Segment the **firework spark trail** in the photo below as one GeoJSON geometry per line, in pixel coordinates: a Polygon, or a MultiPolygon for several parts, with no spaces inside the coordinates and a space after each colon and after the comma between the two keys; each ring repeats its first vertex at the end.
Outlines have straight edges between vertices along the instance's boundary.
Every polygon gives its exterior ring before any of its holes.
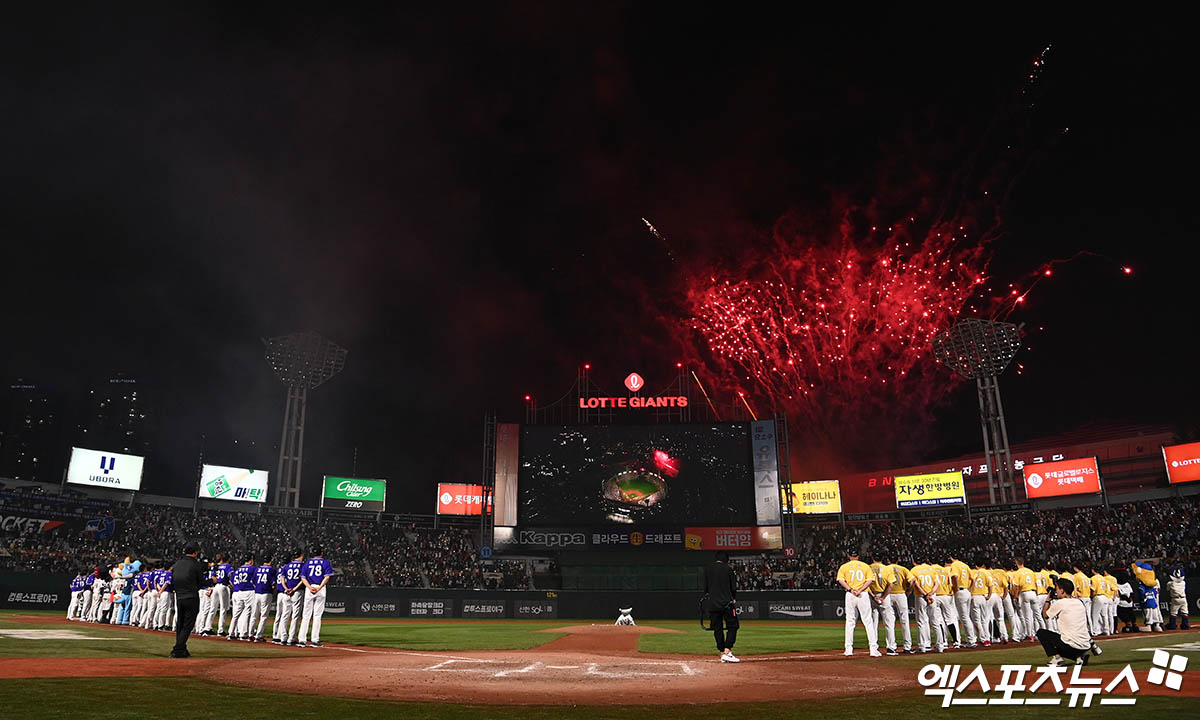
{"type": "Polygon", "coordinates": [[[694,286],[687,298],[693,315],[692,328],[701,336],[719,375],[736,378],[769,398],[776,407],[799,412],[815,421],[828,416],[831,404],[848,409],[879,405],[895,394],[886,387],[898,385],[920,365],[928,362],[927,349],[932,338],[950,325],[986,278],[986,255],[981,242],[962,241],[965,229],[934,231],[915,244],[898,231],[875,244],[844,236],[834,243],[812,243],[805,238],[795,238],[791,247],[782,248],[759,277],[736,280],[710,276],[708,283],[694,286]]]}
{"type": "Polygon", "coordinates": [[[672,262],[676,261],[676,257],[669,244],[665,238],[645,217],[641,218],[652,234],[661,241],[668,255],[672,262]]]}

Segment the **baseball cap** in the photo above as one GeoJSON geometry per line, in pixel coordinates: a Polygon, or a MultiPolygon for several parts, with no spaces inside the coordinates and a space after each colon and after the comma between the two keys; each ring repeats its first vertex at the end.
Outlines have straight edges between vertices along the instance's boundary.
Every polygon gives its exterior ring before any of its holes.
{"type": "Polygon", "coordinates": [[[199,552],[199,548],[196,542],[192,541],[187,543],[184,548],[184,554],[190,554],[199,552]]]}
{"type": "Polygon", "coordinates": [[[845,553],[849,556],[857,556],[860,554],[860,550],[857,548],[848,548],[845,553]]]}

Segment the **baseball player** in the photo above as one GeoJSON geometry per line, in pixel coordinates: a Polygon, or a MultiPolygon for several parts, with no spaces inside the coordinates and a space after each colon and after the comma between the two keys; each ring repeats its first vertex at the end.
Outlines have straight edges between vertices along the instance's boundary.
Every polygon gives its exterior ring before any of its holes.
{"type": "Polygon", "coordinates": [[[231,616],[229,625],[225,627],[225,633],[222,632],[226,614],[231,610],[231,581],[233,570],[232,566],[229,562],[230,556],[226,553],[220,552],[215,555],[213,586],[210,588],[211,594],[208,614],[201,623],[203,629],[200,635],[205,636],[214,634],[219,637],[231,632],[233,625],[231,616]],[[216,632],[212,632],[214,617],[216,621],[216,632]]]}
{"type": "Polygon", "coordinates": [[[912,588],[918,633],[918,644],[922,653],[930,652],[932,639],[930,629],[932,625],[937,638],[937,652],[944,652],[946,648],[945,628],[941,616],[940,608],[935,599],[940,580],[930,564],[923,562],[914,566],[910,572],[910,584],[912,588]]]}
{"type": "Polygon", "coordinates": [[[992,636],[1005,645],[1009,640],[1008,628],[1005,623],[1006,614],[1010,621],[1013,621],[1008,573],[1001,567],[1000,563],[996,563],[988,571],[992,579],[992,596],[989,600],[988,607],[989,617],[995,621],[996,631],[992,636]]]}
{"type": "Polygon", "coordinates": [[[884,577],[888,582],[883,600],[883,613],[886,632],[887,655],[899,655],[895,633],[895,624],[897,620],[902,623],[904,638],[904,652],[908,654],[913,653],[908,601],[909,579],[909,571],[902,565],[889,563],[884,558],[883,563],[886,569],[884,577]]]}
{"type": "MultiPolygon", "coordinates": [[[[1111,574],[1111,571],[1106,569],[1105,574],[1105,579],[1108,585],[1108,597],[1109,601],[1108,606],[1109,613],[1108,634],[1115,634],[1118,610],[1118,602],[1117,604],[1118,592],[1117,587],[1118,583],[1117,579],[1111,574]]],[[[1152,574],[1150,579],[1154,579],[1152,574]]],[[[1157,580],[1155,584],[1157,587],[1157,580]]]]}
{"type": "Polygon", "coordinates": [[[1112,617],[1109,606],[1111,602],[1108,580],[1102,568],[1094,567],[1092,576],[1089,580],[1092,593],[1092,631],[1094,635],[1103,635],[1112,634],[1112,617]]]}
{"type": "Polygon", "coordinates": [[[95,623],[99,621],[100,611],[107,588],[107,583],[101,574],[98,567],[95,572],[92,590],[91,606],[88,610],[87,621],[95,623]]]}
{"type": "MultiPolygon", "coordinates": [[[[878,638],[879,625],[883,617],[884,611],[883,607],[884,601],[883,596],[890,581],[884,578],[885,570],[883,563],[869,555],[861,557],[862,561],[868,565],[872,572],[870,584],[867,591],[871,601],[871,614],[870,621],[875,627],[878,638]]],[[[890,578],[890,567],[886,573],[890,578]]]]}
{"type": "Polygon", "coordinates": [[[1048,628],[1047,618],[1042,611],[1048,598],[1049,589],[1053,584],[1048,567],[1043,560],[1036,563],[1039,568],[1034,574],[1035,582],[1035,597],[1034,618],[1036,629],[1048,628]]]}
{"type": "Polygon", "coordinates": [[[243,564],[233,571],[231,580],[232,590],[232,615],[228,640],[249,640],[250,624],[254,594],[254,577],[256,569],[254,555],[249,555],[243,564]]]}
{"type": "Polygon", "coordinates": [[[1011,637],[1014,642],[1019,642],[1028,636],[1023,624],[1023,614],[1021,608],[1021,592],[1018,578],[1019,574],[1018,566],[1015,561],[1010,561],[1006,572],[1009,590],[1006,611],[1011,607],[1012,611],[1010,617],[1012,624],[1012,630],[1011,637]]]}
{"type": "Polygon", "coordinates": [[[871,657],[882,657],[878,647],[877,627],[871,622],[872,611],[871,600],[868,590],[874,580],[874,575],[869,566],[859,560],[859,551],[851,548],[847,553],[848,560],[840,566],[837,575],[837,581],[846,590],[845,599],[846,628],[845,633],[845,655],[852,656],[855,625],[860,620],[866,629],[871,657]]]}
{"type": "Polygon", "coordinates": [[[1183,566],[1177,564],[1169,570],[1167,588],[1170,594],[1168,610],[1170,617],[1166,629],[1176,630],[1176,618],[1180,619],[1177,628],[1185,630],[1190,629],[1189,618],[1189,611],[1186,593],[1186,572],[1183,566]]]}
{"type": "Polygon", "coordinates": [[[209,561],[204,564],[205,570],[204,579],[207,586],[201,589],[199,593],[200,601],[199,610],[194,628],[194,632],[204,636],[205,630],[203,624],[203,620],[208,616],[208,612],[212,602],[212,589],[215,562],[209,561]]]}
{"type": "Polygon", "coordinates": [[[1039,629],[1035,615],[1040,616],[1040,607],[1037,598],[1037,578],[1036,573],[1025,566],[1024,558],[1016,558],[1017,569],[1015,576],[1015,582],[1016,588],[1020,595],[1020,607],[1022,631],[1022,637],[1026,637],[1031,642],[1036,642],[1036,630],[1039,629]]]}
{"type": "MultiPolygon", "coordinates": [[[[130,625],[134,627],[138,627],[140,623],[143,602],[142,598],[143,582],[146,575],[146,570],[142,569],[135,574],[132,580],[132,586],[131,601],[132,607],[130,615],[130,625]]],[[[148,563],[142,567],[148,567],[148,563]]]]}
{"type": "Polygon", "coordinates": [[[977,560],[975,569],[970,573],[970,621],[969,626],[972,630],[967,637],[974,638],[969,646],[974,646],[980,639],[985,647],[989,647],[991,643],[990,621],[991,617],[989,605],[996,582],[994,576],[985,568],[983,560],[977,560]]]}
{"type": "Polygon", "coordinates": [[[939,606],[941,617],[947,636],[954,630],[953,636],[954,638],[953,647],[957,649],[961,647],[962,634],[954,596],[954,578],[948,565],[935,564],[931,566],[934,573],[938,576],[939,586],[935,594],[935,601],[939,606]]]}
{"type": "Polygon", "coordinates": [[[275,582],[275,574],[271,559],[266,557],[262,565],[256,567],[254,581],[254,597],[252,598],[253,610],[251,625],[254,629],[253,636],[253,642],[266,642],[263,635],[270,608],[275,582]]]}
{"type": "Polygon", "coordinates": [[[304,554],[300,553],[291,561],[280,568],[277,574],[277,582],[280,592],[277,598],[277,613],[273,633],[276,643],[282,645],[290,645],[295,635],[298,622],[303,610],[303,593],[301,577],[304,566],[304,554]]]}
{"type": "Polygon", "coordinates": [[[75,620],[84,586],[84,578],[81,571],[77,571],[76,575],[71,581],[69,585],[70,591],[70,601],[67,612],[66,617],[69,621],[75,620]]]}
{"type": "MultiPolygon", "coordinates": [[[[951,554],[948,568],[951,574],[955,590],[954,595],[956,614],[965,630],[967,648],[975,648],[978,644],[979,635],[973,620],[973,611],[974,607],[972,573],[968,565],[951,554]]],[[[963,639],[960,635],[959,640],[963,639]]]]}
{"type": "Polygon", "coordinates": [[[1079,597],[1085,608],[1090,632],[1094,633],[1094,629],[1091,624],[1092,608],[1092,595],[1090,579],[1088,575],[1080,565],[1076,564],[1072,566],[1073,572],[1067,575],[1075,585],[1075,595],[1079,597]]]}
{"type": "Polygon", "coordinates": [[[173,630],[174,594],[170,569],[160,568],[156,573],[156,577],[154,585],[155,593],[152,597],[156,597],[155,628],[161,631],[168,632],[173,630]]]}
{"type": "Polygon", "coordinates": [[[293,637],[292,642],[300,647],[307,647],[306,641],[310,620],[312,624],[311,646],[323,647],[320,641],[321,620],[324,610],[327,591],[326,587],[333,573],[333,569],[329,561],[323,558],[323,549],[318,545],[311,548],[311,556],[304,564],[301,576],[303,587],[303,608],[298,639],[293,637]]]}

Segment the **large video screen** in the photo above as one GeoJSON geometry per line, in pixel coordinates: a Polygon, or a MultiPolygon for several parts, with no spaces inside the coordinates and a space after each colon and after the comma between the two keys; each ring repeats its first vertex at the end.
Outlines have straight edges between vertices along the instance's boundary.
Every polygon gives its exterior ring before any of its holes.
{"type": "Polygon", "coordinates": [[[745,422],[700,425],[608,426],[526,426],[522,430],[518,479],[519,524],[540,526],[627,524],[756,526],[754,475],[751,459],[750,425],[745,422]]]}

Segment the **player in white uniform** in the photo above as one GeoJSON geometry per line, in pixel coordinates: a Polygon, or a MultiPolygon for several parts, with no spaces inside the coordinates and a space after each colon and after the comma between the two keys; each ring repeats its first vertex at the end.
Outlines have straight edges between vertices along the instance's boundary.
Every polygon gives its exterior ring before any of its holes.
{"type": "Polygon", "coordinates": [[[304,554],[300,553],[297,557],[280,568],[278,574],[278,585],[281,590],[277,599],[278,611],[273,631],[277,644],[288,645],[295,636],[298,623],[303,610],[303,586],[301,578],[304,564],[304,554]]]}
{"type": "Polygon", "coordinates": [[[918,633],[918,644],[921,652],[929,652],[934,639],[931,635],[931,626],[936,636],[936,648],[938,652],[944,652],[946,645],[945,627],[941,614],[940,606],[935,601],[936,593],[940,586],[940,579],[930,563],[924,561],[914,566],[910,571],[910,585],[912,590],[918,633]]]}
{"type": "Polygon", "coordinates": [[[212,601],[212,583],[214,575],[214,562],[210,561],[204,564],[206,568],[204,578],[208,583],[208,587],[201,588],[199,592],[200,602],[194,632],[200,634],[204,634],[203,620],[207,618],[212,601]]]}
{"type": "Polygon", "coordinates": [[[301,574],[304,596],[303,612],[299,629],[298,641],[294,638],[292,643],[304,648],[311,618],[312,625],[311,646],[322,647],[320,640],[321,621],[324,611],[327,591],[326,587],[333,574],[332,565],[323,556],[323,550],[319,545],[312,548],[310,557],[304,564],[301,574]]]}
{"type": "Polygon", "coordinates": [[[82,572],[77,572],[76,576],[70,583],[70,601],[67,612],[66,617],[69,621],[74,620],[78,610],[79,603],[83,590],[84,584],[84,580],[82,572]]]}

